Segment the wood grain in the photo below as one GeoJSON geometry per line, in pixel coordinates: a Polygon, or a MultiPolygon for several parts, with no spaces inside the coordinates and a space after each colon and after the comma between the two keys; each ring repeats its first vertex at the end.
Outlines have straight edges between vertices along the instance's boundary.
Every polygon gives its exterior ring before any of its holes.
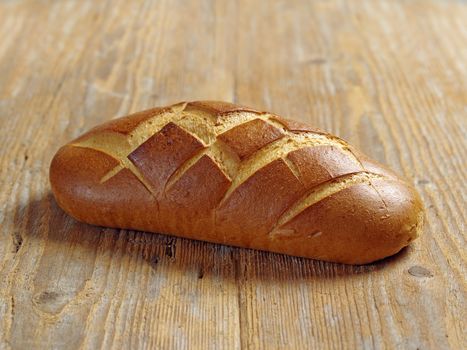
{"type": "Polygon", "coordinates": [[[359,348],[372,349],[466,349],[466,222],[467,3],[460,1],[351,1],[67,1],[9,1],[0,2],[0,249],[0,349],[54,348],[259,349],[359,348]],[[411,179],[421,193],[427,211],[424,235],[401,254],[376,264],[352,267],[204,243],[153,234],[93,227],[73,221],[58,208],[50,194],[47,166],[58,147],[87,129],[111,117],[183,100],[218,99],[236,102],[308,122],[338,135],[411,179]]]}

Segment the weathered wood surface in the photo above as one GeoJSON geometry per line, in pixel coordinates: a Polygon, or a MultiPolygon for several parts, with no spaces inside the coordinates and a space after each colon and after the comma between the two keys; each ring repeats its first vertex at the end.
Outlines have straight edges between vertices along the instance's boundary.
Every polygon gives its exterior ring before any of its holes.
{"type": "Polygon", "coordinates": [[[77,348],[237,349],[284,348],[466,349],[466,221],[467,3],[459,1],[122,1],[30,1],[0,1],[0,349],[77,348]],[[59,146],[92,126],[111,117],[179,100],[220,99],[249,105],[309,122],[335,133],[407,176],[420,191],[427,211],[424,235],[401,254],[376,264],[354,267],[214,245],[153,234],[105,229],[77,223],[60,211],[50,194],[48,164],[59,146]]]}

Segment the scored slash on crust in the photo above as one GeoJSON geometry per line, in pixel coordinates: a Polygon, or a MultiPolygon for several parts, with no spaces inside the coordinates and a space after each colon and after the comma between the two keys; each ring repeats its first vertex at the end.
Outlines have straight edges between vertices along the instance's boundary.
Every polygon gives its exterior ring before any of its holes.
{"type": "Polygon", "coordinates": [[[290,235],[290,229],[280,229],[285,225],[302,212],[313,205],[328,197],[352,186],[362,183],[367,183],[371,184],[371,180],[385,178],[381,175],[364,171],[360,172],[347,174],[335,178],[313,187],[303,196],[294,203],[287,209],[283,213],[279,218],[276,224],[270,232],[269,235],[273,237],[283,234],[290,235]]]}

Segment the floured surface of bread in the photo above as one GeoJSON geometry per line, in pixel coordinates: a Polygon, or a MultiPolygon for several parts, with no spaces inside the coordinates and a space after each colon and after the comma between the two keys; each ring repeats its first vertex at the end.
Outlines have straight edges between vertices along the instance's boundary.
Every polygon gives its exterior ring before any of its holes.
{"type": "Polygon", "coordinates": [[[202,240],[345,263],[366,263],[394,254],[417,236],[421,226],[422,208],[419,198],[414,189],[382,166],[355,151],[343,140],[314,128],[267,113],[227,103],[203,101],[186,103],[146,111],[111,121],[95,128],[59,150],[51,165],[50,176],[52,188],[59,205],[77,219],[93,224],[166,233],[202,240]],[[77,165],[100,157],[114,161],[100,164],[94,173],[89,166],[76,172],[77,165]],[[331,205],[333,211],[328,216],[324,210],[312,223],[309,219],[323,203],[331,205]],[[132,203],[132,207],[122,208],[121,203],[132,203]],[[147,192],[142,199],[141,188],[147,192]],[[342,217],[347,224],[341,228],[342,217]]]}

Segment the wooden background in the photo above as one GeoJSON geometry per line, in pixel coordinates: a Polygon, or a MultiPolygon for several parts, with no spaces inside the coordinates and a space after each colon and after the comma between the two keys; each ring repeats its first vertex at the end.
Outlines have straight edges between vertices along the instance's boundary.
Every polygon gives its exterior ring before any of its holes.
{"type": "Polygon", "coordinates": [[[455,1],[243,1],[22,1],[0,1],[0,349],[150,348],[155,349],[449,349],[466,349],[466,238],[467,2],[455,1]],[[372,265],[353,267],[202,243],[155,234],[99,228],[75,222],[59,209],[49,191],[48,164],[59,146],[93,126],[115,116],[173,102],[197,99],[218,99],[240,103],[306,121],[337,134],[409,178],[420,192],[426,207],[427,220],[423,236],[399,255],[372,265]]]}

